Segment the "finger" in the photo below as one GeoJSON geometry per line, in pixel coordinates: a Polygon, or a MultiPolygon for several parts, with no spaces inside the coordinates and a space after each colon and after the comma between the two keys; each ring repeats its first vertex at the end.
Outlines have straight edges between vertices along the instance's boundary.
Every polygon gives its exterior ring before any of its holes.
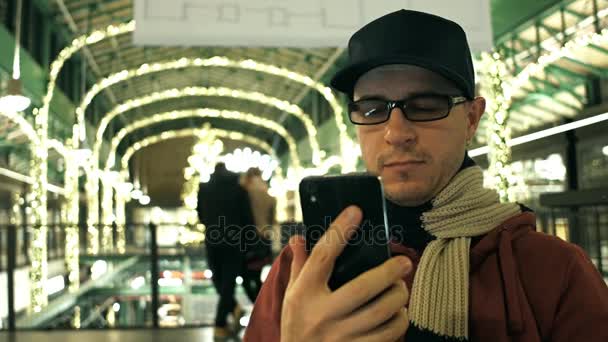
{"type": "Polygon", "coordinates": [[[370,332],[364,335],[351,339],[351,341],[379,342],[394,341],[405,335],[409,326],[409,317],[407,309],[403,308],[388,321],[370,332]]]}
{"type": "Polygon", "coordinates": [[[403,280],[397,280],[390,289],[383,293],[378,297],[364,306],[361,307],[339,323],[346,330],[349,326],[351,332],[356,335],[369,332],[386,322],[392,317],[399,313],[400,311],[407,304],[408,291],[403,280]]]}
{"type": "Polygon", "coordinates": [[[289,246],[292,252],[292,259],[290,271],[290,276],[288,286],[295,282],[303,267],[305,263],[308,256],[305,247],[305,241],[303,237],[298,235],[292,237],[289,241],[289,246]]]}
{"type": "Polygon", "coordinates": [[[410,273],[413,267],[410,259],[404,256],[397,256],[386,261],[381,265],[365,272],[341,287],[331,294],[332,302],[341,303],[340,308],[342,314],[347,314],[355,310],[365,304],[384,291],[397,281],[401,279],[409,273],[410,273]]]}
{"type": "Polygon", "coordinates": [[[329,228],[316,244],[311,253],[307,262],[302,269],[302,276],[306,278],[306,282],[312,286],[326,286],[334,266],[335,260],[342,252],[348,240],[355,231],[362,218],[361,210],[355,206],[350,206],[341,212],[339,216],[335,219],[329,228]]]}

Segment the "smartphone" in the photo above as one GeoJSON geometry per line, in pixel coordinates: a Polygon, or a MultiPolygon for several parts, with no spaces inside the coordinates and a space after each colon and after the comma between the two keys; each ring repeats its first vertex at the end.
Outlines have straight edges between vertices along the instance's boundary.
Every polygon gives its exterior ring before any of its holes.
{"type": "Polygon", "coordinates": [[[328,283],[330,289],[334,290],[368,270],[380,265],[391,257],[391,253],[388,244],[389,238],[386,209],[386,204],[381,179],[374,175],[360,173],[335,176],[315,176],[304,178],[299,185],[300,198],[305,228],[306,249],[310,253],[318,241],[338,215],[347,207],[351,205],[356,205],[362,210],[363,216],[361,223],[357,231],[347,244],[342,253],[336,260],[333,272],[328,283]]]}

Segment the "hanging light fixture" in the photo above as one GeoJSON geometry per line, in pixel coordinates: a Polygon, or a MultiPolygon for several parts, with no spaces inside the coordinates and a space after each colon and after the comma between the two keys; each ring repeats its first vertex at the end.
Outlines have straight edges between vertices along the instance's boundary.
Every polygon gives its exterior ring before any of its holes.
{"type": "Polygon", "coordinates": [[[29,107],[31,103],[30,99],[22,94],[22,85],[20,79],[20,52],[21,18],[22,0],[17,0],[16,6],[15,29],[15,45],[12,78],[8,82],[6,94],[0,98],[0,110],[8,112],[19,112],[23,111],[29,107]]]}

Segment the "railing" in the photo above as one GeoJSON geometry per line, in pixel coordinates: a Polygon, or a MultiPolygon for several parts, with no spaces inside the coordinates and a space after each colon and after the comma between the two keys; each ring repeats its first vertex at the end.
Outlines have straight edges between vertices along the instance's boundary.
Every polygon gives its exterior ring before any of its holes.
{"type": "Polygon", "coordinates": [[[545,209],[537,211],[537,217],[539,225],[544,232],[561,237],[582,247],[603,276],[608,279],[608,189],[593,189],[591,190],[572,191],[560,193],[541,195],[540,201],[545,209]]]}
{"type": "MultiPolygon", "coordinates": [[[[114,244],[95,253],[88,253],[87,227],[79,226],[79,243],[80,287],[73,292],[69,292],[69,281],[66,272],[61,273],[65,283],[64,289],[52,295],[48,306],[39,313],[28,313],[23,306],[16,308],[16,304],[22,303],[17,297],[28,296],[27,291],[21,292],[15,288],[24,277],[31,260],[28,254],[34,230],[39,228],[30,226],[0,226],[0,271],[8,275],[8,289],[3,286],[0,291],[8,294],[6,303],[0,299],[0,305],[8,307],[8,319],[2,325],[2,329],[14,330],[80,328],[97,327],[97,321],[107,320],[114,303],[121,303],[113,309],[143,315],[124,323],[118,323],[113,327],[166,327],[172,324],[167,317],[158,317],[162,311],[171,310],[170,302],[177,296],[179,305],[202,305],[210,313],[202,318],[198,316],[190,320],[177,316],[182,322],[175,326],[205,326],[212,323],[215,305],[208,295],[214,293],[206,261],[204,243],[181,243],[178,237],[191,238],[193,234],[203,235],[197,228],[178,224],[129,224],[125,226],[126,247],[123,253],[118,253],[116,247],[117,227],[113,227],[114,244]],[[163,274],[168,271],[175,271],[181,278],[175,286],[176,278],[168,278],[163,274]],[[203,304],[192,304],[188,301],[194,297],[203,304]],[[94,269],[101,265],[105,268],[100,272],[94,269]],[[72,322],[78,315],[80,324],[72,322]],[[21,280],[15,278],[16,273],[20,274],[21,280]]],[[[47,239],[49,260],[62,260],[65,256],[66,229],[74,225],[49,225],[47,239]]],[[[284,245],[291,234],[301,233],[301,224],[283,224],[285,234],[281,240],[284,245]]],[[[104,227],[98,226],[100,243],[104,227]]],[[[239,295],[245,297],[245,292],[240,290],[239,295]]]]}
{"type": "MultiPolygon", "coordinates": [[[[151,322],[153,327],[159,327],[158,310],[160,306],[159,275],[159,248],[161,257],[174,256],[182,256],[188,253],[186,246],[175,245],[170,248],[159,247],[157,235],[160,228],[173,228],[179,225],[165,224],[160,227],[154,224],[131,224],[126,227],[126,251],[122,253],[116,253],[116,238],[113,246],[106,246],[103,253],[87,254],[87,227],[79,227],[80,268],[93,260],[110,260],[112,270],[130,260],[129,267],[135,267],[137,263],[150,263],[145,267],[150,271],[149,292],[151,299],[151,322]]],[[[30,247],[34,230],[39,227],[21,225],[6,225],[0,227],[0,272],[6,272],[7,278],[7,288],[0,289],[1,292],[7,291],[7,302],[0,305],[8,305],[8,318],[6,322],[8,330],[15,330],[17,326],[21,328],[34,328],[42,326],[55,315],[62,314],[62,310],[70,309],[85,292],[80,291],[72,296],[66,291],[65,296],[68,300],[59,299],[60,305],[49,305],[43,312],[35,314],[24,314],[18,320],[15,308],[15,272],[30,265],[32,261],[28,251],[30,247]]],[[[59,260],[65,257],[66,224],[47,225],[48,232],[47,237],[48,261],[59,260]]],[[[85,283],[80,287],[90,291],[94,287],[86,285],[87,280],[91,283],[99,283],[98,279],[91,279],[92,275],[85,277],[80,276],[85,283]]],[[[116,227],[113,227],[113,236],[116,237],[116,227]]],[[[103,227],[99,226],[100,240],[103,227]]],[[[65,284],[66,290],[70,284],[65,284]]],[[[64,275],[66,282],[68,278],[64,275]]],[[[114,276],[119,275],[115,272],[114,276]]]]}

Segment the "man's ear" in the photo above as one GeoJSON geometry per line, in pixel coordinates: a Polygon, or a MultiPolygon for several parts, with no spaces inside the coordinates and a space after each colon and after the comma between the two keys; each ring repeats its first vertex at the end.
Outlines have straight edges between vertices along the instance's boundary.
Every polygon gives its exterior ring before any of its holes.
{"type": "Polygon", "coordinates": [[[471,101],[468,109],[467,118],[467,141],[471,141],[475,134],[482,116],[484,114],[486,106],[486,102],[485,98],[481,97],[477,97],[471,101]]]}

